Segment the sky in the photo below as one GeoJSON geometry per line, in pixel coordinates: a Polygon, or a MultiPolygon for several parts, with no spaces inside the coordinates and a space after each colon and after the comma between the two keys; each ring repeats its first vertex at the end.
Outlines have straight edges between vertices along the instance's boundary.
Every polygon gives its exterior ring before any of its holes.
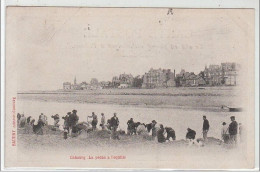
{"type": "Polygon", "coordinates": [[[182,68],[190,72],[198,73],[204,69],[205,65],[218,64],[225,62],[236,62],[241,64],[245,63],[250,49],[248,45],[252,43],[254,24],[254,10],[232,9],[173,9],[171,14],[167,15],[169,9],[165,8],[72,8],[50,7],[8,7],[6,25],[6,62],[15,61],[15,73],[17,73],[17,91],[36,90],[52,90],[61,89],[63,82],[73,82],[75,75],[78,82],[84,81],[89,82],[92,78],[96,78],[100,81],[111,81],[113,76],[117,76],[122,73],[130,73],[134,76],[143,74],[151,68],[175,69],[178,74],[182,68]]]}

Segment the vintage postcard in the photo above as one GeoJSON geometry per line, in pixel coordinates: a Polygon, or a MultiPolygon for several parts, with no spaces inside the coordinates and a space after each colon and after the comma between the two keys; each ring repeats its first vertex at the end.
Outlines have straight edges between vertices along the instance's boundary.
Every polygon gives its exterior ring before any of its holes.
{"type": "Polygon", "coordinates": [[[255,9],[200,9],[178,8],[101,8],[79,7],[26,7],[10,6],[6,8],[5,79],[5,136],[4,151],[5,168],[59,168],[88,169],[92,168],[129,169],[251,169],[255,168],[255,55],[255,9]]]}

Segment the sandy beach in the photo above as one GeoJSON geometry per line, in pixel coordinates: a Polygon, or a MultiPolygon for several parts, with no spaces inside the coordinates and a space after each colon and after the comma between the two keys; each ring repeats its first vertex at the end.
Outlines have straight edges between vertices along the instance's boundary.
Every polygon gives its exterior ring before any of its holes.
{"type": "Polygon", "coordinates": [[[131,136],[127,135],[120,135],[120,140],[111,140],[107,134],[101,131],[88,133],[84,132],[80,135],[76,137],[70,137],[64,141],[62,131],[51,131],[49,127],[44,127],[44,135],[26,134],[23,128],[18,130],[18,149],[23,162],[24,164],[27,161],[33,162],[35,166],[44,166],[46,162],[42,161],[45,160],[49,163],[53,163],[53,166],[57,167],[65,162],[67,163],[68,167],[78,166],[81,167],[85,167],[90,164],[95,167],[95,159],[105,164],[99,168],[105,168],[108,163],[120,168],[134,168],[130,165],[140,162],[139,166],[142,167],[156,168],[161,167],[175,169],[189,168],[198,169],[203,165],[206,169],[220,168],[244,168],[247,164],[245,152],[240,149],[246,144],[240,143],[235,147],[231,145],[220,144],[220,140],[210,137],[208,141],[203,147],[195,145],[190,146],[185,140],[170,141],[165,143],[159,143],[155,140],[147,139],[140,135],[135,135],[131,136]],[[129,162],[126,166],[123,160],[127,160],[129,162]],[[55,159],[52,158],[52,153],[55,153],[55,159]],[[179,164],[181,159],[184,164],[179,164]],[[41,153],[45,153],[43,157],[41,157],[41,153]],[[238,162],[243,164],[237,165],[238,162]]]}

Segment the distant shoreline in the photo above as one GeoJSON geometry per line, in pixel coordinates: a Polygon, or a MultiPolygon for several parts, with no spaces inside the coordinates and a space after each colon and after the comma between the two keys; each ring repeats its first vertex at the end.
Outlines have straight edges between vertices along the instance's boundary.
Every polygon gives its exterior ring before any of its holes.
{"type": "Polygon", "coordinates": [[[56,90],[45,90],[25,91],[18,91],[17,94],[69,94],[73,93],[95,94],[104,94],[111,95],[109,94],[122,95],[155,95],[160,94],[161,91],[165,91],[180,90],[178,91],[185,90],[231,90],[237,87],[235,86],[217,86],[211,87],[205,86],[207,87],[181,87],[161,88],[148,89],[138,88],[127,88],[123,89],[113,88],[109,88],[93,90],[62,90],[64,89],[56,90]],[[152,91],[149,93],[144,93],[141,91],[152,91]],[[111,92],[109,93],[105,92],[107,91],[111,92]],[[132,91],[137,91],[139,92],[134,92],[132,91]],[[157,92],[158,90],[159,92],[159,93],[157,92]],[[117,94],[120,93],[122,94],[117,94]]]}
{"type": "Polygon", "coordinates": [[[90,103],[123,105],[134,106],[153,107],[184,108],[202,109],[205,110],[219,111],[222,105],[229,106],[240,107],[239,103],[236,102],[239,100],[239,92],[230,87],[228,88],[214,87],[216,88],[197,89],[199,88],[187,88],[147,89],[114,89],[92,90],[88,90],[72,92],[57,91],[55,92],[38,92],[22,93],[18,93],[18,100],[31,100],[49,102],[61,102],[84,103],[90,103]]]}

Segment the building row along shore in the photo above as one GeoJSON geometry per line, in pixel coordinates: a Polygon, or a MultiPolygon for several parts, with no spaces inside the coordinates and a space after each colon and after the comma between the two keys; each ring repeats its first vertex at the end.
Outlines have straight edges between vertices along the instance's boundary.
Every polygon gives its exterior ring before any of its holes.
{"type": "Polygon", "coordinates": [[[73,83],[69,82],[63,82],[63,90],[91,90],[109,88],[121,88],[119,89],[128,88],[157,88],[180,87],[187,87],[220,86],[233,86],[237,85],[237,77],[239,73],[240,65],[233,62],[231,63],[221,63],[221,65],[213,65],[205,66],[205,69],[198,74],[196,74],[193,72],[188,72],[183,69],[177,74],[175,74],[175,70],[171,71],[171,69],[154,69],[152,68],[142,76],[140,75],[134,77],[132,74],[128,74],[124,73],[118,76],[114,76],[111,81],[103,81],[99,82],[97,78],[92,78],[89,83],[85,82],[77,83],[76,76],[73,83]]]}

